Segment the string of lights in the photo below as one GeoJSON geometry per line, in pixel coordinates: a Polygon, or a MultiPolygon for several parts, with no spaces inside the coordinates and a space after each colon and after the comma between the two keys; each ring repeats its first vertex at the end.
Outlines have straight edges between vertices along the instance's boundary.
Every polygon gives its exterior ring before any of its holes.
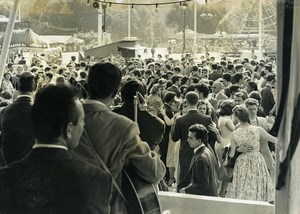
{"type": "MultiPolygon", "coordinates": [[[[108,4],[110,6],[115,4],[116,5],[130,5],[131,7],[138,6],[154,6],[158,7],[160,5],[177,4],[183,5],[181,4],[186,3],[191,1],[193,0],[182,0],[176,1],[160,2],[142,3],[120,2],[113,1],[101,0],[93,0],[93,2],[108,4]]],[[[91,3],[90,2],[90,0],[87,0],[87,4],[91,3]]]]}

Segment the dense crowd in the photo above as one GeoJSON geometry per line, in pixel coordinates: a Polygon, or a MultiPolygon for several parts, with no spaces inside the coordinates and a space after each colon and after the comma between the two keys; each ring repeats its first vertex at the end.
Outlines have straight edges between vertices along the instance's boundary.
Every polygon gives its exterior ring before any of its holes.
{"type": "MultiPolygon", "coordinates": [[[[262,59],[252,58],[231,58],[225,53],[218,61],[207,53],[199,59],[194,59],[192,55],[187,54],[179,60],[173,59],[168,56],[164,58],[159,54],[153,58],[141,59],[141,57],[124,59],[121,55],[96,60],[89,56],[83,61],[78,62],[75,56],[71,57],[70,62],[66,65],[61,65],[62,59],[47,65],[42,55],[37,55],[28,63],[20,56],[7,64],[1,85],[0,100],[1,111],[0,116],[1,141],[2,157],[1,161],[3,165],[8,165],[23,158],[31,149],[34,144],[34,137],[22,138],[24,143],[18,148],[18,142],[14,142],[10,137],[9,129],[3,115],[10,115],[7,108],[15,103],[20,94],[25,93],[34,102],[36,92],[51,85],[66,86],[74,86],[79,94],[82,102],[88,102],[91,98],[92,79],[90,71],[98,64],[112,64],[122,71],[121,82],[113,97],[113,102],[108,107],[115,113],[123,115],[138,124],[138,132],[141,140],[147,143],[152,152],[157,153],[167,169],[163,179],[159,184],[160,190],[168,190],[168,187],[176,187],[178,192],[202,195],[274,202],[274,158],[272,154],[275,150],[275,138],[268,134],[276,115],[276,63],[274,58],[269,58],[265,54],[262,59]],[[219,175],[219,168],[234,158],[232,181],[223,180],[219,175]],[[33,87],[29,90],[22,85],[23,78],[32,78],[33,87]]],[[[96,84],[106,84],[109,91],[110,83],[100,81],[96,84]]],[[[30,108],[22,112],[29,115],[30,108]]],[[[25,130],[29,125],[24,123],[25,130]]],[[[103,124],[109,123],[103,119],[103,124]]],[[[119,135],[116,129],[114,135],[119,135]]],[[[97,124],[104,127],[107,125],[97,124]]],[[[107,157],[109,161],[114,161],[107,157]]]]}

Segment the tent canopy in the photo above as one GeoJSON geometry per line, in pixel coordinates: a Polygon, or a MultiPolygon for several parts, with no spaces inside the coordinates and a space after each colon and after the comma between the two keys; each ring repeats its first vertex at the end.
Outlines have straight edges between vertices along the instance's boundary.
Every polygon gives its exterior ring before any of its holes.
{"type": "MultiPolygon", "coordinates": [[[[193,39],[194,37],[194,31],[188,28],[185,29],[185,38],[188,39],[193,39]]],[[[181,31],[177,33],[170,37],[173,39],[182,39],[183,37],[183,33],[184,31],[181,31]]],[[[200,34],[198,33],[196,33],[196,37],[199,37],[200,34]]]]}
{"type": "MultiPolygon", "coordinates": [[[[47,47],[47,42],[40,37],[39,35],[34,32],[29,28],[25,29],[19,30],[14,30],[12,36],[10,45],[13,46],[15,46],[20,45],[21,47],[25,46],[26,47],[47,47]]],[[[2,47],[3,43],[5,34],[0,37],[0,44],[2,47]]]]}

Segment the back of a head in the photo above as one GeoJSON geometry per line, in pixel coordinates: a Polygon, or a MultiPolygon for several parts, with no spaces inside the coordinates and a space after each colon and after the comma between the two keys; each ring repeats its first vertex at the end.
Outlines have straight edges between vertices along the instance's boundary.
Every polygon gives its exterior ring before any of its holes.
{"type": "Polygon", "coordinates": [[[233,76],[232,76],[235,82],[238,83],[242,78],[243,80],[243,74],[240,72],[235,73],[233,76]]]}
{"type": "Polygon", "coordinates": [[[195,84],[195,89],[199,92],[197,93],[202,93],[205,99],[206,98],[207,98],[209,94],[209,88],[207,84],[201,83],[197,83],[199,84],[195,84]]]}
{"type": "Polygon", "coordinates": [[[35,77],[32,72],[29,72],[25,71],[20,74],[18,78],[19,85],[19,89],[18,89],[21,93],[32,92],[35,90],[36,86],[36,81],[35,77]]]}
{"type": "Polygon", "coordinates": [[[176,93],[172,91],[168,91],[165,95],[164,97],[164,101],[165,103],[169,103],[175,99],[176,95],[176,93]]]}
{"type": "Polygon", "coordinates": [[[232,115],[233,111],[233,109],[235,106],[235,104],[233,100],[229,99],[224,99],[226,100],[222,100],[219,106],[218,113],[221,116],[227,116],[232,115]]]}
{"type": "Polygon", "coordinates": [[[197,92],[193,91],[189,91],[189,93],[188,91],[185,97],[186,100],[189,105],[195,106],[197,105],[199,100],[199,96],[197,92]]]}
{"type": "Polygon", "coordinates": [[[245,122],[250,122],[249,113],[247,109],[244,105],[239,105],[237,106],[233,109],[233,111],[234,115],[242,122],[247,123],[245,122]]]}
{"type": "Polygon", "coordinates": [[[271,81],[275,80],[275,74],[273,73],[268,73],[266,76],[266,80],[267,82],[271,82],[271,81]]]}
{"type": "Polygon", "coordinates": [[[87,77],[87,73],[85,71],[81,71],[79,74],[82,79],[85,79],[87,77]]]}
{"type": "Polygon", "coordinates": [[[145,96],[146,92],[146,87],[140,82],[136,80],[132,80],[128,81],[123,85],[121,89],[121,93],[122,101],[126,103],[133,103],[134,96],[136,95],[136,92],[138,92],[143,96],[145,96]]]}
{"type": "Polygon", "coordinates": [[[230,82],[232,77],[230,73],[224,73],[222,77],[224,79],[228,82],[230,82]]]}
{"type": "Polygon", "coordinates": [[[73,88],[68,86],[62,85],[49,85],[42,88],[36,93],[35,100],[33,105],[31,114],[35,135],[37,139],[45,142],[53,140],[61,136],[62,132],[65,132],[66,126],[71,122],[75,125],[77,124],[79,115],[78,110],[76,106],[76,101],[78,97],[77,91],[73,88]]]}
{"type": "Polygon", "coordinates": [[[215,63],[211,65],[211,67],[214,71],[215,70],[218,68],[218,64],[215,63]]]}
{"type": "Polygon", "coordinates": [[[174,84],[181,79],[180,78],[178,75],[173,75],[171,79],[172,83],[174,84]]]}
{"type": "Polygon", "coordinates": [[[104,99],[112,95],[114,96],[117,92],[121,81],[122,75],[122,73],[120,69],[115,65],[111,63],[105,62],[103,63],[97,63],[93,65],[90,69],[88,74],[87,83],[88,95],[90,99],[104,99]]]}

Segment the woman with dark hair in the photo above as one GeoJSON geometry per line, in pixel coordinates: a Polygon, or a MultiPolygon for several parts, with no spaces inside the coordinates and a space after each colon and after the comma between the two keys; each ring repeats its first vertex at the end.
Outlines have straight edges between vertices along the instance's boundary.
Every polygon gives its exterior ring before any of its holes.
{"type": "Polygon", "coordinates": [[[222,154],[224,147],[229,146],[230,144],[231,133],[236,129],[232,120],[233,109],[235,105],[233,100],[228,99],[221,101],[221,102],[219,106],[218,112],[217,112],[219,116],[218,122],[218,126],[221,136],[221,142],[220,144],[216,144],[215,150],[219,160],[220,162],[222,159],[222,154]]]}
{"type": "Polygon", "coordinates": [[[258,91],[258,89],[257,84],[253,81],[249,81],[246,86],[246,91],[248,95],[253,91],[258,91]]]}
{"type": "Polygon", "coordinates": [[[275,143],[276,138],[270,135],[261,127],[251,125],[250,122],[249,113],[246,107],[242,105],[238,105],[232,110],[240,125],[236,130],[232,132],[231,141],[231,148],[229,153],[229,157],[234,157],[236,150],[243,153],[237,157],[233,171],[233,179],[231,187],[228,193],[227,197],[231,198],[264,201],[274,201],[274,185],[271,178],[265,161],[259,150],[260,150],[260,144],[259,142],[261,138],[275,143]]]}
{"type": "MultiPolygon", "coordinates": [[[[215,151],[219,161],[221,165],[223,160],[222,155],[225,147],[229,147],[230,145],[230,141],[232,132],[235,130],[235,127],[232,119],[233,109],[235,105],[234,101],[230,99],[226,99],[228,100],[223,100],[219,105],[219,107],[217,113],[219,115],[218,124],[221,140],[220,139],[220,144],[215,144],[215,151]]],[[[220,194],[219,192],[220,197],[225,197],[226,191],[228,186],[228,182],[222,180],[220,190],[220,194]]]]}

